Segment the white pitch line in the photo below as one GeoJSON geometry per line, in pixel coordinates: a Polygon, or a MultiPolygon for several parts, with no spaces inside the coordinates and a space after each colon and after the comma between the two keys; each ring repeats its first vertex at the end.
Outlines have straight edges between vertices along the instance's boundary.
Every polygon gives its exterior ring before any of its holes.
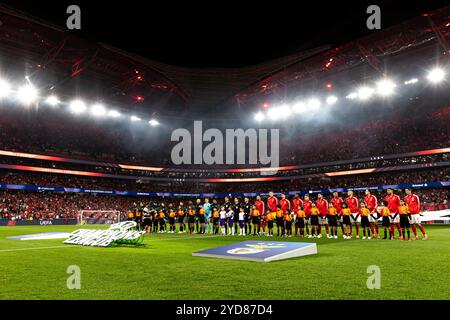
{"type": "Polygon", "coordinates": [[[34,250],[47,249],[64,248],[74,247],[75,246],[63,245],[61,246],[43,247],[37,247],[27,248],[9,249],[4,249],[0,250],[0,252],[6,252],[23,251],[34,250]]]}

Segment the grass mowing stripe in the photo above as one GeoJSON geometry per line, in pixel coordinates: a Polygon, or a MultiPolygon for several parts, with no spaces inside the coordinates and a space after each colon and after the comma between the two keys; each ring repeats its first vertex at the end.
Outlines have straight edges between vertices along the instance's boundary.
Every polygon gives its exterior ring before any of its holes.
{"type": "Polygon", "coordinates": [[[105,248],[66,245],[57,240],[16,241],[4,237],[47,231],[71,232],[80,226],[10,227],[0,229],[0,299],[209,299],[218,300],[241,299],[392,299],[450,299],[450,278],[446,276],[450,259],[450,226],[426,225],[425,228],[430,237],[428,241],[372,240],[345,240],[285,238],[278,238],[200,235],[196,234],[154,234],[145,236],[145,246],[136,247],[120,246],[105,248]],[[267,263],[198,257],[192,256],[192,252],[250,239],[265,241],[298,241],[318,244],[318,255],[267,263]],[[79,266],[81,271],[81,290],[71,290],[67,289],[67,268],[72,265],[79,266]],[[368,290],[366,282],[371,274],[367,273],[368,266],[379,266],[381,273],[381,290],[368,290]],[[76,250],[55,250],[64,247],[79,248],[76,250]]]}

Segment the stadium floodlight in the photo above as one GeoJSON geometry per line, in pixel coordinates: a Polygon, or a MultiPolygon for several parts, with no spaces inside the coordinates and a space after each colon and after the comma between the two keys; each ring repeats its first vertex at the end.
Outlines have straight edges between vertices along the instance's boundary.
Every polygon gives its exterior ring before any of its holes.
{"type": "Polygon", "coordinates": [[[279,107],[278,106],[278,111],[280,115],[281,118],[286,118],[290,116],[292,112],[290,106],[286,104],[284,104],[279,107]]]}
{"type": "Polygon", "coordinates": [[[315,111],[319,109],[321,105],[321,103],[319,99],[315,98],[312,98],[307,101],[307,104],[309,111],[315,111]]]}
{"type": "Polygon", "coordinates": [[[358,98],[362,100],[366,100],[370,98],[373,94],[375,90],[369,87],[364,87],[366,86],[359,88],[358,93],[358,98]]]}
{"type": "Polygon", "coordinates": [[[0,98],[7,97],[11,91],[11,85],[10,87],[9,83],[4,80],[0,79],[0,98]]]}
{"type": "Polygon", "coordinates": [[[20,102],[26,105],[28,105],[36,101],[38,97],[38,92],[36,88],[30,84],[28,84],[19,88],[17,92],[17,97],[20,102]]]}
{"type": "Polygon", "coordinates": [[[272,108],[267,111],[267,117],[271,120],[278,120],[280,117],[281,116],[278,108],[272,108]]]}
{"type": "Polygon", "coordinates": [[[358,97],[358,93],[357,92],[353,92],[349,94],[345,97],[348,99],[352,100],[357,98],[358,97]]]}
{"type": "Polygon", "coordinates": [[[428,73],[427,78],[431,83],[438,83],[444,80],[445,78],[445,71],[440,68],[434,68],[428,73]]]}
{"type": "Polygon", "coordinates": [[[151,119],[148,123],[152,126],[158,126],[159,124],[159,122],[155,119],[151,119]]]}
{"type": "Polygon", "coordinates": [[[46,103],[52,106],[55,106],[59,104],[60,102],[58,98],[56,96],[52,95],[50,96],[46,99],[46,103]]]}
{"type": "Polygon", "coordinates": [[[304,102],[300,101],[300,102],[295,103],[292,108],[293,112],[299,114],[306,112],[307,108],[306,104],[304,102]]]}
{"type": "Polygon", "coordinates": [[[328,98],[327,96],[326,103],[329,105],[331,105],[337,102],[338,98],[335,96],[329,96],[328,98]]]}
{"type": "Polygon", "coordinates": [[[80,100],[75,100],[70,103],[70,109],[72,113],[79,114],[85,112],[87,108],[84,102],[80,100]]]}
{"type": "Polygon", "coordinates": [[[254,119],[259,122],[263,121],[265,119],[265,115],[261,112],[259,112],[255,114],[254,119]]]}
{"type": "Polygon", "coordinates": [[[410,79],[404,82],[405,85],[408,85],[417,83],[419,80],[417,78],[414,78],[410,79]]]}
{"type": "Polygon", "coordinates": [[[141,118],[140,118],[136,116],[132,115],[130,118],[131,121],[136,122],[137,121],[141,121],[141,118]]]}
{"type": "Polygon", "coordinates": [[[388,96],[392,94],[393,94],[396,84],[392,81],[388,79],[385,79],[378,82],[377,83],[377,93],[382,96],[388,96]]]}
{"type": "Polygon", "coordinates": [[[121,116],[121,115],[118,111],[114,110],[112,110],[108,112],[108,116],[113,118],[117,118],[121,116]]]}
{"type": "Polygon", "coordinates": [[[99,104],[96,104],[91,107],[91,114],[95,116],[95,117],[99,117],[104,116],[107,112],[103,105],[99,104]]]}

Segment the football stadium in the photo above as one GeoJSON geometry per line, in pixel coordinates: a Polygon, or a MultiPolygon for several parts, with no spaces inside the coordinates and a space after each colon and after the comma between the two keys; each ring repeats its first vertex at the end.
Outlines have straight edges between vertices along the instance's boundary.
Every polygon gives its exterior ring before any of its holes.
{"type": "Polygon", "coordinates": [[[326,42],[256,63],[230,67],[196,67],[166,63],[73,31],[42,17],[3,3],[0,8],[0,300],[309,300],[450,300],[449,262],[450,258],[450,6],[440,6],[336,44],[326,42]]]}

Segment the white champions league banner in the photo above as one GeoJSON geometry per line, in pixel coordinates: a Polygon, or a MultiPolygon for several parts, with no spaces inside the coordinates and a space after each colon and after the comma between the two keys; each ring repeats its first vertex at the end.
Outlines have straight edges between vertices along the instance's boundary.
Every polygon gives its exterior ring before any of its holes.
{"type": "Polygon", "coordinates": [[[91,246],[106,247],[115,244],[119,244],[138,245],[142,243],[145,232],[133,230],[136,226],[136,223],[132,221],[125,221],[127,222],[122,222],[111,225],[109,229],[105,230],[85,229],[79,229],[71,233],[68,239],[62,243],[69,244],[91,246]]]}
{"type": "Polygon", "coordinates": [[[421,216],[420,219],[422,222],[431,221],[450,221],[450,209],[445,209],[447,210],[433,211],[425,211],[420,213],[421,216]]]}

